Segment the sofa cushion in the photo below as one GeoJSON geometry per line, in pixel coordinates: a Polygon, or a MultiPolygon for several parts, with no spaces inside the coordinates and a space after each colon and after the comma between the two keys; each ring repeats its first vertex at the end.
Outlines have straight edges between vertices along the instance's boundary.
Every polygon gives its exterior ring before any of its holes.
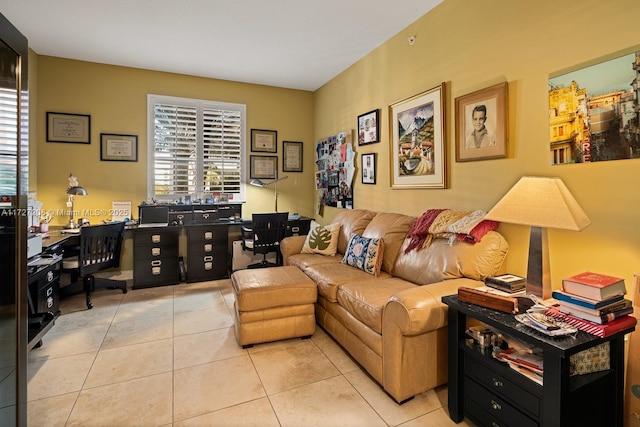
{"type": "MultiPolygon", "coordinates": [[[[369,222],[376,216],[376,213],[367,210],[359,209],[341,209],[332,222],[333,223],[340,223],[341,225],[338,242],[338,252],[344,255],[348,243],[352,234],[362,235],[369,222]]],[[[375,236],[367,236],[370,237],[377,237],[375,236]]]]}
{"type": "Polygon", "coordinates": [[[378,213],[369,223],[366,228],[362,233],[362,236],[373,238],[382,238],[385,246],[382,267],[382,271],[391,272],[395,263],[396,258],[411,225],[415,219],[414,217],[402,214],[390,213],[378,213]]]}
{"type": "MultiPolygon", "coordinates": [[[[363,271],[342,263],[324,263],[326,264],[309,265],[303,271],[318,285],[318,293],[332,302],[337,302],[337,291],[340,286],[347,283],[362,281],[371,281],[375,277],[363,271]]],[[[382,272],[380,278],[387,278],[391,276],[387,273],[382,272]]],[[[322,257],[316,254],[315,257],[322,257]]]]}
{"type": "Polygon", "coordinates": [[[392,271],[393,275],[420,285],[438,282],[449,279],[464,277],[482,281],[488,276],[494,275],[500,272],[509,248],[508,242],[497,232],[491,230],[483,237],[481,241],[474,244],[455,240],[450,244],[448,240],[436,239],[427,247],[419,250],[413,250],[405,253],[404,249],[410,244],[410,238],[406,239],[403,246],[400,250],[392,271]]]}
{"type": "Polygon", "coordinates": [[[319,225],[310,229],[302,249],[300,253],[317,253],[323,255],[328,255],[332,256],[336,254],[340,227],[342,226],[339,222],[325,226],[319,225]]]}
{"type": "Polygon", "coordinates": [[[384,250],[384,241],[380,238],[367,238],[353,234],[351,238],[343,258],[342,262],[350,266],[357,268],[375,276],[379,275],[383,258],[384,250]]]}
{"type": "Polygon", "coordinates": [[[292,265],[297,267],[304,271],[309,267],[318,265],[327,264],[337,264],[341,263],[342,259],[342,255],[338,254],[333,256],[324,256],[317,254],[302,254],[298,254],[292,255],[288,257],[288,265],[292,265]]]}
{"type": "Polygon", "coordinates": [[[416,285],[403,280],[382,280],[374,279],[370,281],[363,281],[347,283],[338,288],[337,297],[338,304],[343,307],[357,319],[378,333],[382,333],[382,317],[383,311],[388,300],[396,293],[403,290],[416,287],[416,285]]]}

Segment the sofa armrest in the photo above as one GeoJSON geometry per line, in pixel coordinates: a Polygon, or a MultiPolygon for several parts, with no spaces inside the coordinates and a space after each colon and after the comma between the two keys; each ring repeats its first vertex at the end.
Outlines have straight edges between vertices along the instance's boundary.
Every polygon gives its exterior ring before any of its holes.
{"type": "Polygon", "coordinates": [[[475,288],[485,284],[476,280],[465,278],[459,278],[403,290],[392,296],[387,303],[383,315],[383,324],[389,322],[394,323],[401,333],[406,336],[413,336],[425,333],[447,326],[447,307],[441,301],[442,296],[456,294],[458,287],[463,286],[475,288]]]}
{"type": "Polygon", "coordinates": [[[306,239],[306,235],[299,235],[297,236],[293,236],[287,237],[282,240],[280,244],[280,249],[282,256],[284,266],[288,265],[288,257],[292,255],[299,254],[303,247],[306,239]]]}

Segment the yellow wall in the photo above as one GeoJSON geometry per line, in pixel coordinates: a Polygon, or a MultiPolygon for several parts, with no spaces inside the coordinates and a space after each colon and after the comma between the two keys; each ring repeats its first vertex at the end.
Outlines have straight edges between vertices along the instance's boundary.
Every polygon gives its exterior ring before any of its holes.
{"type": "MultiPolygon", "coordinates": [[[[588,269],[625,277],[629,288],[633,273],[640,273],[640,229],[637,225],[640,206],[640,160],[624,160],[587,164],[550,166],[547,82],[550,74],[639,47],[640,34],[637,30],[640,3],[636,0],[587,0],[559,2],[552,0],[526,1],[487,0],[479,2],[464,0],[445,1],[318,90],[315,95],[315,140],[344,129],[355,129],[356,116],[376,108],[381,108],[381,143],[356,148],[358,163],[362,153],[378,153],[377,185],[362,185],[357,171],[353,206],[378,211],[400,212],[417,215],[430,208],[490,209],[522,175],[560,176],[592,220],[592,225],[580,233],[549,229],[550,257],[553,286],[558,287],[562,277],[588,269]],[[393,190],[389,188],[389,138],[388,105],[438,85],[446,81],[446,121],[449,189],[393,190]],[[508,81],[509,98],[508,157],[504,159],[456,163],[453,145],[455,134],[455,98],[503,81],[508,81]],[[406,40],[413,34],[417,38],[412,47],[406,40]],[[603,31],[598,22],[607,22],[603,31]]],[[[509,272],[525,275],[528,243],[528,227],[503,224],[500,228],[512,246],[506,267],[509,272]]],[[[339,210],[326,207],[322,223],[330,221],[339,210]]]]}
{"type": "MultiPolygon", "coordinates": [[[[147,93],[247,104],[247,145],[251,128],[278,130],[278,152],[280,171],[282,170],[282,140],[303,141],[306,145],[313,146],[313,96],[311,92],[240,83],[78,61],[39,55],[37,62],[37,89],[31,93],[37,98],[36,112],[31,115],[36,131],[31,137],[31,145],[37,147],[34,160],[37,183],[37,197],[47,210],[65,210],[68,173],[73,173],[88,192],[88,196],[76,197],[75,210],[95,223],[109,216],[87,214],[111,209],[112,200],[130,200],[137,218],[137,204],[146,199],[147,143],[147,93]],[[91,115],[91,144],[46,143],[46,112],[59,112],[91,115]],[[126,162],[100,161],[100,132],[138,135],[138,162],[126,162]]],[[[313,174],[286,172],[290,178],[278,184],[279,194],[278,206],[280,211],[298,212],[303,215],[312,215],[312,194],[307,190],[314,187],[313,174]]],[[[243,207],[243,216],[247,217],[253,212],[273,211],[274,202],[273,188],[260,188],[247,186],[247,202],[243,207]]],[[[304,172],[312,171],[314,166],[313,149],[307,148],[304,152],[304,172]]],[[[69,217],[57,216],[51,224],[65,225],[69,217]]]]}

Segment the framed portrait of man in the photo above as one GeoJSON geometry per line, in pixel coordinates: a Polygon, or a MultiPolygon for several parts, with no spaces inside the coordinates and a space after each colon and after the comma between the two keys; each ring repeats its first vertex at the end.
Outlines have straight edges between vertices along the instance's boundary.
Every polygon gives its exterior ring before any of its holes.
{"type": "Polygon", "coordinates": [[[506,157],[507,135],[507,83],[505,82],[459,97],[455,99],[456,121],[456,161],[460,162],[502,158],[506,157]]]}

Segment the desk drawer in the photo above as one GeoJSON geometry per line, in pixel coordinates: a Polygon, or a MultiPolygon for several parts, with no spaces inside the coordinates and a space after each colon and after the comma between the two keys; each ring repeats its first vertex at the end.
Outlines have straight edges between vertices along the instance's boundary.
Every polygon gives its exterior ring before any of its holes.
{"type": "Polygon", "coordinates": [[[155,246],[138,246],[134,248],[134,255],[136,260],[156,259],[161,258],[165,258],[170,257],[177,258],[179,253],[179,248],[176,242],[176,245],[172,246],[159,245],[155,246]]]}
{"type": "Polygon", "coordinates": [[[208,254],[189,254],[187,267],[188,281],[190,282],[216,279],[228,277],[228,272],[227,251],[225,247],[224,249],[217,249],[208,254]]]}
{"type": "MultiPolygon", "coordinates": [[[[473,416],[483,418],[490,417],[495,425],[526,427],[535,427],[539,424],[527,416],[500,396],[491,392],[468,377],[465,377],[464,383],[465,397],[465,404],[469,413],[473,416]],[[479,412],[475,414],[473,408],[477,408],[479,412]]],[[[488,422],[487,425],[493,425],[488,422]]],[[[521,399],[519,402],[524,403],[521,399]]]]}
{"type": "Polygon", "coordinates": [[[204,245],[209,244],[217,244],[223,247],[227,247],[228,231],[228,226],[190,226],[187,230],[189,246],[190,250],[199,250],[196,248],[202,248],[204,251],[204,245]]]}
{"type": "Polygon", "coordinates": [[[173,257],[170,258],[165,257],[156,259],[136,259],[134,263],[134,288],[140,285],[155,284],[153,285],[171,284],[175,284],[179,283],[178,264],[177,258],[173,257]]]}
{"type": "Polygon", "coordinates": [[[179,238],[179,229],[175,228],[161,228],[163,229],[147,230],[142,231],[137,229],[134,234],[134,247],[153,246],[178,246],[179,238]]]}

